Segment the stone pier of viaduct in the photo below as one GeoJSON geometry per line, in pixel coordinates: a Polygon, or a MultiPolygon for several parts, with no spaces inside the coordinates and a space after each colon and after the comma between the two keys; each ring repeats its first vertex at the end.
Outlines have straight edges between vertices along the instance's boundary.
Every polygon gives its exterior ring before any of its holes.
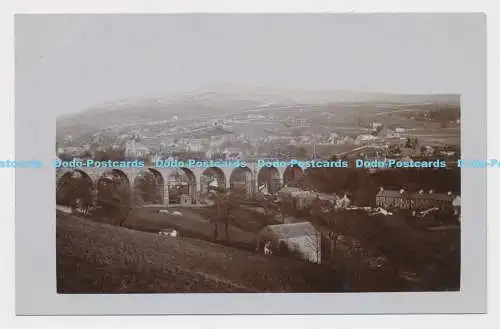
{"type": "Polygon", "coordinates": [[[58,186],[62,178],[66,176],[71,175],[75,172],[79,172],[92,183],[93,188],[97,190],[99,180],[109,175],[119,176],[122,182],[128,184],[131,194],[135,193],[136,189],[137,179],[143,175],[148,174],[156,178],[157,186],[157,194],[161,196],[164,205],[169,203],[169,178],[176,172],[183,171],[188,179],[188,189],[193,203],[199,203],[203,194],[207,191],[209,182],[202,178],[208,175],[216,177],[218,184],[218,188],[223,187],[227,190],[231,189],[234,184],[241,184],[243,178],[245,189],[248,194],[257,191],[259,185],[269,183],[270,178],[275,185],[283,186],[289,181],[298,178],[304,171],[299,167],[267,167],[259,168],[256,162],[247,162],[247,167],[225,168],[214,167],[206,168],[158,168],[152,167],[115,169],[109,168],[58,168],[56,172],[56,186],[58,186]]]}

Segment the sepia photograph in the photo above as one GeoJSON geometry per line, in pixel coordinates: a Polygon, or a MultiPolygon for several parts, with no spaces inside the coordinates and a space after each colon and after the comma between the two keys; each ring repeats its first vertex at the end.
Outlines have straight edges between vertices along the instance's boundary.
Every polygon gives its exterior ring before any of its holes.
{"type": "MultiPolygon", "coordinates": [[[[225,295],[291,295],[316,296],[403,293],[463,293],[464,265],[464,232],[461,199],[464,192],[464,172],[470,179],[479,158],[471,158],[470,131],[478,125],[463,118],[470,118],[471,98],[463,87],[453,84],[474,71],[450,78],[468,55],[459,51],[469,41],[478,39],[480,29],[472,30],[465,15],[234,14],[53,14],[16,17],[16,82],[20,87],[15,99],[21,108],[50,107],[54,114],[42,122],[51,122],[51,155],[42,159],[53,174],[50,191],[39,189],[40,196],[50,194],[53,226],[51,254],[55,295],[79,298],[84,294],[98,296],[153,294],[175,295],[182,305],[191,294],[225,295]]],[[[464,225],[479,218],[469,218],[473,210],[468,206],[464,225]]],[[[32,136],[41,135],[35,119],[33,129],[32,136]]],[[[21,222],[18,232],[33,230],[21,222]]],[[[50,207],[44,200],[41,212],[50,207]]],[[[478,138],[476,151],[483,149],[478,138]]]]}
{"type": "MultiPolygon", "coordinates": [[[[460,95],[435,94],[417,95],[315,89],[317,81],[302,80],[300,89],[259,80],[252,72],[252,58],[244,59],[240,46],[253,47],[251,37],[239,40],[241,45],[225,39],[223,30],[209,28],[191,35],[208,47],[204,56],[188,46],[181,48],[169,39],[170,18],[155,17],[140,26],[118,17],[101,18],[82,30],[80,39],[76,38],[59,59],[71,65],[71,84],[78,88],[79,81],[89,79],[101,84],[100,97],[107,101],[58,117],[56,146],[57,290],[62,293],[266,292],[446,291],[460,289],[460,167],[460,95]],[[138,64],[130,71],[141,71],[145,94],[114,100],[118,88],[126,88],[128,71],[112,77],[105,68],[136,55],[138,64]],[[220,71],[200,63],[200,78],[182,78],[179,66],[190,65],[189,60],[200,61],[231,51],[235,64],[221,63],[220,71]],[[225,65],[240,65],[242,74],[252,75],[258,85],[244,85],[240,82],[219,81],[225,65]],[[140,62],[148,58],[158,65],[152,78],[140,62]],[[165,86],[165,95],[150,96],[145,92],[165,86]],[[378,165],[393,160],[393,166],[378,165]]],[[[71,105],[91,103],[81,89],[80,102],[71,105]]]]}

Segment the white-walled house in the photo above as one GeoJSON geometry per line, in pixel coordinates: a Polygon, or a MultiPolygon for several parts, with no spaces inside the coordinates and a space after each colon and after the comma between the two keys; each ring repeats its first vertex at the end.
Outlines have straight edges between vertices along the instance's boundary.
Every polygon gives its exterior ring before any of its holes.
{"type": "Polygon", "coordinates": [[[298,253],[302,259],[315,263],[321,263],[321,241],[322,243],[321,233],[309,222],[301,222],[299,223],[294,223],[273,225],[269,225],[263,228],[259,234],[257,241],[258,241],[257,249],[261,250],[264,245],[268,242],[270,242],[273,253],[279,253],[285,248],[289,251],[298,253]]]}

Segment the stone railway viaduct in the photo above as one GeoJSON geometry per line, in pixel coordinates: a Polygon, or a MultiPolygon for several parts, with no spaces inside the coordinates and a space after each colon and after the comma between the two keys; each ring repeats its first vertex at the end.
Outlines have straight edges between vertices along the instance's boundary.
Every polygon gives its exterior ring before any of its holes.
{"type": "Polygon", "coordinates": [[[115,177],[118,176],[121,182],[126,184],[132,196],[136,194],[138,178],[145,174],[151,175],[155,178],[156,184],[156,194],[163,200],[163,204],[169,204],[169,178],[180,169],[185,173],[188,179],[188,189],[193,203],[197,203],[201,202],[201,196],[207,192],[209,181],[203,177],[211,176],[216,178],[218,183],[218,187],[224,187],[225,191],[231,188],[236,184],[240,184],[244,186],[247,193],[250,194],[257,191],[258,187],[266,183],[282,186],[288,182],[301,176],[304,170],[299,167],[268,167],[258,168],[257,162],[247,162],[247,167],[225,168],[214,167],[206,168],[187,168],[183,167],[175,168],[158,168],[152,167],[116,169],[110,168],[60,168],[56,169],[56,186],[59,187],[62,179],[71,175],[76,172],[81,173],[92,185],[93,189],[98,189],[100,179],[110,175],[115,177]]]}

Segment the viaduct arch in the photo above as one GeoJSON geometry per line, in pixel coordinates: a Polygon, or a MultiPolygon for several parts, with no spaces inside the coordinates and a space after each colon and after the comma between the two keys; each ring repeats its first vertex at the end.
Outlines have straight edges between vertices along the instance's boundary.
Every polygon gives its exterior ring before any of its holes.
{"type": "Polygon", "coordinates": [[[96,195],[101,187],[101,181],[112,179],[129,192],[131,196],[140,202],[144,202],[156,204],[170,204],[170,194],[176,181],[173,177],[178,176],[179,172],[186,177],[180,184],[185,187],[183,191],[190,195],[193,203],[200,203],[212,187],[220,190],[237,189],[244,189],[247,194],[251,194],[259,190],[259,183],[267,185],[269,193],[274,193],[282,186],[288,182],[299,177],[304,171],[298,167],[268,167],[258,168],[257,163],[247,163],[247,167],[227,168],[214,167],[206,168],[155,168],[151,167],[114,169],[104,168],[60,168],[56,169],[56,185],[58,191],[63,182],[74,173],[78,173],[85,178],[94,194],[96,195]]]}

